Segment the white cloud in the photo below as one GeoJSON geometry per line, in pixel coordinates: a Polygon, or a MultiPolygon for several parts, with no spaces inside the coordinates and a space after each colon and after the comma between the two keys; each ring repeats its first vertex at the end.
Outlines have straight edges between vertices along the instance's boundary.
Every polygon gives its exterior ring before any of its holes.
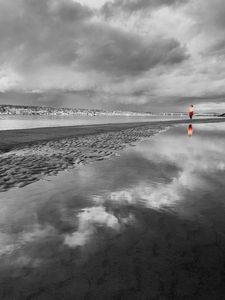
{"type": "Polygon", "coordinates": [[[86,244],[94,234],[96,225],[97,226],[103,226],[111,228],[115,230],[119,230],[120,226],[117,218],[112,214],[107,212],[104,207],[100,206],[96,206],[98,207],[93,207],[84,209],[79,213],[77,217],[78,219],[78,230],[73,233],[69,235],[66,235],[65,238],[64,243],[69,246],[72,247],[82,246],[86,244]]]}
{"type": "Polygon", "coordinates": [[[3,65],[0,69],[0,92],[3,92],[11,89],[12,88],[19,86],[21,79],[19,75],[14,71],[7,67],[3,65]]]}
{"type": "MultiPolygon", "coordinates": [[[[102,226],[106,228],[110,228],[116,231],[120,231],[123,225],[134,224],[135,220],[134,216],[130,213],[125,217],[116,217],[113,213],[107,212],[104,206],[97,206],[84,209],[77,215],[78,227],[76,231],[71,234],[67,234],[65,237],[64,242],[67,246],[74,248],[78,246],[83,246],[87,244],[94,236],[98,226],[102,226]]],[[[103,204],[106,200],[101,197],[94,197],[93,201],[98,204],[103,204]]]]}

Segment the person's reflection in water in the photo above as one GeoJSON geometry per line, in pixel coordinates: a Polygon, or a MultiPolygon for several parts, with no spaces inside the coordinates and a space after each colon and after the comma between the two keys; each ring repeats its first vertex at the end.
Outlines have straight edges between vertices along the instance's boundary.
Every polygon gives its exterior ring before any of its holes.
{"type": "Polygon", "coordinates": [[[192,124],[189,124],[188,129],[188,136],[192,136],[193,134],[193,128],[192,124]]]}

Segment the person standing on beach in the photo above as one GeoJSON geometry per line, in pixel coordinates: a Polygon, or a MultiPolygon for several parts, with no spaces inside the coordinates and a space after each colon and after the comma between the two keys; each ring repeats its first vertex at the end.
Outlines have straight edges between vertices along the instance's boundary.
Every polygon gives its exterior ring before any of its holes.
{"type": "Polygon", "coordinates": [[[191,120],[194,114],[194,106],[192,105],[190,105],[189,110],[189,117],[191,120]]]}

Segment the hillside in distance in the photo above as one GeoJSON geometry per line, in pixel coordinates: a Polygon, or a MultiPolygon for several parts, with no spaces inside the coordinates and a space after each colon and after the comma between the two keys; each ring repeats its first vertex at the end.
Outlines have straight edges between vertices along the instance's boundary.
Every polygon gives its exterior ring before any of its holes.
{"type": "Polygon", "coordinates": [[[128,111],[107,111],[99,109],[91,109],[69,108],[59,108],[40,106],[30,106],[16,105],[12,105],[2,104],[4,105],[0,105],[0,114],[3,115],[27,115],[58,116],[63,116],[84,115],[88,115],[93,116],[102,115],[129,116],[150,116],[153,114],[150,112],[144,112],[144,113],[128,111]]]}

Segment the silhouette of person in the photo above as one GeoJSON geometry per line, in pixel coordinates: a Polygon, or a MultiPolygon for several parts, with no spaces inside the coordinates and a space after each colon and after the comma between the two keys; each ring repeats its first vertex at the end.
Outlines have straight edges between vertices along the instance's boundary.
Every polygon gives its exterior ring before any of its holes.
{"type": "Polygon", "coordinates": [[[191,105],[189,107],[189,117],[191,120],[194,114],[194,107],[195,106],[191,105]]]}
{"type": "Polygon", "coordinates": [[[193,128],[192,124],[189,124],[188,129],[188,136],[192,136],[193,134],[193,128]]]}

